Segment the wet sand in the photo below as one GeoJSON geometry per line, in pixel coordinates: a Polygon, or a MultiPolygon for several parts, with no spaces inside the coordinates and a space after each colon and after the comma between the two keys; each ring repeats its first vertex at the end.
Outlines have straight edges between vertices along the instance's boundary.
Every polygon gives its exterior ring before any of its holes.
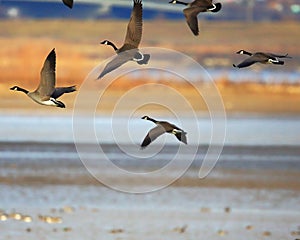
{"type": "MultiPolygon", "coordinates": [[[[211,173],[204,179],[198,179],[198,173],[201,162],[195,161],[186,173],[177,181],[161,190],[145,194],[130,194],[113,190],[93,178],[76,155],[75,144],[35,143],[23,143],[1,142],[0,147],[1,157],[0,168],[0,187],[1,191],[0,208],[0,226],[2,239],[144,239],[215,239],[291,239],[299,237],[300,183],[299,177],[300,168],[298,147],[225,146],[223,155],[211,173]],[[243,160],[242,156],[250,153],[252,157],[243,160]],[[15,155],[6,154],[13,151],[15,155]],[[57,158],[53,157],[52,154],[57,154],[57,158]]],[[[117,146],[109,144],[102,146],[107,153],[117,153],[114,163],[124,163],[123,154],[117,150],[117,146]]],[[[136,184],[144,185],[148,183],[138,181],[128,182],[110,171],[102,171],[109,176],[113,176],[115,180],[125,185],[136,184]]],[[[140,162],[133,159],[123,166],[130,166],[131,170],[139,170],[140,162]]],[[[160,165],[160,161],[143,166],[143,170],[160,165]]],[[[167,146],[164,152],[172,152],[177,146],[167,146]]],[[[201,146],[198,153],[205,151],[206,146],[201,146]]],[[[172,176],[172,171],[161,178],[172,176]]]]}

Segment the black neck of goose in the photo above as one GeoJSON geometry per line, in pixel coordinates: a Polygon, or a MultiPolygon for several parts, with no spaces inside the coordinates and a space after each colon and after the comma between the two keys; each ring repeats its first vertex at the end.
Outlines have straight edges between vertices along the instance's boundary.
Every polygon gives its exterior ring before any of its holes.
{"type": "Polygon", "coordinates": [[[152,123],[157,123],[158,121],[150,117],[147,118],[147,120],[154,122],[152,123]]]}
{"type": "Polygon", "coordinates": [[[17,90],[18,91],[22,92],[26,94],[30,93],[29,92],[29,91],[20,87],[18,87],[17,90]]]}
{"type": "Polygon", "coordinates": [[[109,41],[107,41],[107,45],[108,45],[112,46],[115,51],[118,51],[118,49],[115,44],[109,41]]]}
{"type": "Polygon", "coordinates": [[[244,50],[243,49],[243,54],[247,55],[252,56],[252,53],[248,52],[244,50]]]}
{"type": "Polygon", "coordinates": [[[176,4],[179,4],[187,6],[189,4],[181,1],[176,1],[176,4]]]}

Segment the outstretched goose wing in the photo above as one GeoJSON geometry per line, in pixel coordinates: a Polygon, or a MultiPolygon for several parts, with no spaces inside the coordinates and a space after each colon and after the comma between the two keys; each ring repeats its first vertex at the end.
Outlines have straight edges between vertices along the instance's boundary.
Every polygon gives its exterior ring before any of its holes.
{"type": "Polygon", "coordinates": [[[237,65],[233,65],[234,67],[241,68],[247,67],[252,65],[258,61],[254,61],[253,59],[249,58],[245,60],[237,65]]]}
{"type": "Polygon", "coordinates": [[[205,11],[206,11],[205,8],[199,7],[191,7],[183,10],[184,16],[185,14],[186,21],[189,27],[195,36],[199,35],[198,21],[197,16],[200,12],[205,11]]]}
{"type": "Polygon", "coordinates": [[[107,63],[105,67],[101,73],[98,77],[97,79],[99,79],[106,75],[108,73],[116,69],[124,64],[130,60],[130,58],[124,53],[120,53],[122,54],[119,54],[115,57],[109,62],[107,63]]]}
{"type": "Polygon", "coordinates": [[[68,93],[76,91],[76,86],[74,85],[75,86],[65,87],[61,87],[55,88],[55,90],[51,96],[52,98],[56,99],[58,98],[65,93],[68,93]]]}
{"type": "Polygon", "coordinates": [[[40,83],[37,89],[36,88],[36,92],[38,92],[41,98],[46,97],[50,97],[55,90],[55,83],[56,81],[55,76],[56,56],[55,49],[53,49],[49,54],[46,59],[40,73],[40,83]]]}
{"type": "Polygon", "coordinates": [[[143,21],[142,17],[143,13],[142,4],[142,0],[134,0],[134,5],[132,10],[130,19],[127,27],[127,31],[124,44],[128,44],[138,48],[139,45],[142,37],[142,29],[143,21]]]}
{"type": "Polygon", "coordinates": [[[152,142],[158,137],[166,132],[166,130],[161,126],[159,125],[155,127],[150,130],[144,139],[141,145],[142,148],[144,148],[150,144],[152,142]]]}
{"type": "Polygon", "coordinates": [[[268,55],[269,55],[276,58],[293,58],[287,54],[283,55],[274,54],[272,53],[268,53],[268,55]]]}

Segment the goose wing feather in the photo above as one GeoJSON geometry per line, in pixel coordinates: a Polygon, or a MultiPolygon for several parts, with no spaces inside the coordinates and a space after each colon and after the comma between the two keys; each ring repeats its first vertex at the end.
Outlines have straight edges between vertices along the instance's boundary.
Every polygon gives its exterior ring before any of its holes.
{"type": "Polygon", "coordinates": [[[46,98],[51,96],[55,90],[55,81],[56,83],[55,74],[56,58],[55,49],[53,49],[49,54],[46,59],[40,73],[40,83],[36,91],[40,96],[42,98],[46,98]]]}
{"type": "Polygon", "coordinates": [[[195,35],[199,35],[199,31],[197,15],[201,12],[204,11],[206,11],[205,8],[199,7],[191,7],[183,10],[184,16],[185,14],[186,21],[189,27],[193,33],[195,35]]]}
{"type": "Polygon", "coordinates": [[[158,137],[166,132],[166,131],[163,126],[158,125],[157,126],[151,129],[146,136],[143,141],[141,145],[142,149],[143,148],[147,146],[152,142],[158,137]]]}
{"type": "Polygon", "coordinates": [[[268,53],[269,56],[276,58],[293,58],[291,57],[287,54],[283,55],[274,54],[272,53],[268,53]]]}
{"type": "Polygon", "coordinates": [[[178,140],[186,144],[187,144],[187,141],[186,132],[182,131],[183,132],[177,132],[175,135],[178,140]]]}
{"type": "Polygon", "coordinates": [[[65,93],[68,93],[76,91],[76,86],[74,85],[75,86],[65,87],[61,87],[55,88],[55,90],[51,96],[52,98],[56,99],[58,98],[65,93]]]}
{"type": "Polygon", "coordinates": [[[127,27],[127,31],[124,44],[128,44],[138,48],[139,45],[142,37],[142,29],[143,25],[142,14],[143,16],[142,1],[140,0],[134,0],[134,5],[132,10],[130,19],[127,27]]]}
{"type": "Polygon", "coordinates": [[[108,73],[116,69],[124,64],[130,60],[132,58],[126,57],[128,56],[124,53],[120,54],[119,54],[115,57],[109,62],[106,65],[101,73],[98,77],[97,79],[99,79],[106,75],[108,73]]]}
{"type": "Polygon", "coordinates": [[[253,60],[255,59],[248,58],[247,59],[243,61],[236,66],[234,64],[235,67],[242,68],[250,66],[257,62],[258,61],[253,60]]]}
{"type": "Polygon", "coordinates": [[[265,63],[263,62],[267,62],[269,58],[273,58],[273,57],[266,55],[268,54],[257,52],[259,53],[256,53],[249,57],[244,60],[244,61],[237,65],[238,68],[242,68],[250,66],[258,62],[265,63]]]}
{"type": "Polygon", "coordinates": [[[62,0],[64,4],[70,8],[74,7],[73,6],[73,0],[62,0]]]}

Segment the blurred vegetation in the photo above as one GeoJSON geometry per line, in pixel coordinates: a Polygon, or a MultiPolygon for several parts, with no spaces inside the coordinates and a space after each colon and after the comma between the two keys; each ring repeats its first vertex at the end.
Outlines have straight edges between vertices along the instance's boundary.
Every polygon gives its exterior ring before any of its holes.
{"type": "MultiPolygon", "coordinates": [[[[69,83],[74,81],[78,83],[82,81],[89,71],[103,60],[115,54],[111,48],[98,44],[105,39],[110,39],[120,47],[123,42],[128,21],[95,21],[47,20],[40,21],[26,20],[16,20],[14,21],[0,21],[0,44],[5,47],[0,48],[0,79],[2,83],[9,80],[30,82],[34,79],[38,78],[40,69],[47,54],[52,48],[56,48],[57,56],[57,67],[58,77],[61,81],[69,83]]],[[[234,53],[242,48],[251,52],[264,51],[284,54],[288,53],[293,57],[281,70],[299,70],[300,46],[300,26],[298,22],[288,22],[249,24],[237,22],[210,22],[200,21],[200,37],[194,37],[184,21],[162,21],[147,21],[144,25],[144,32],[141,47],[159,47],[177,50],[193,58],[204,66],[215,67],[231,67],[233,62],[240,61],[241,57],[234,53]]]]}
{"type": "MultiPolygon", "coordinates": [[[[32,90],[36,87],[39,81],[41,67],[47,55],[52,49],[56,47],[57,59],[57,86],[77,84],[78,88],[91,70],[105,59],[115,54],[112,48],[98,44],[105,39],[110,39],[120,47],[123,42],[128,21],[102,21],[46,20],[39,21],[27,20],[15,20],[13,21],[0,21],[0,42],[1,46],[0,51],[0,84],[1,94],[6,96],[0,107],[5,108],[10,107],[13,102],[24,97],[19,94],[13,94],[7,89],[14,85],[19,85],[32,90]]],[[[287,61],[286,65],[282,66],[281,70],[299,70],[300,42],[300,27],[298,22],[284,22],[252,24],[237,22],[212,22],[200,21],[201,32],[199,37],[193,37],[184,21],[171,21],[158,20],[154,21],[146,21],[144,25],[144,33],[141,47],[158,47],[174,49],[192,57],[203,65],[211,63],[211,59],[214,67],[219,68],[218,64],[231,68],[231,64],[241,59],[234,53],[242,48],[251,52],[258,51],[267,51],[277,53],[288,53],[294,58],[287,61]]],[[[227,111],[246,111],[300,113],[300,108],[300,89],[300,85],[276,84],[272,85],[253,83],[234,84],[226,75],[215,81],[224,101],[227,111]]],[[[131,87],[153,81],[149,75],[142,78],[134,80],[126,78],[116,82],[110,90],[107,96],[112,101],[107,101],[107,109],[111,108],[116,99],[131,87]]],[[[199,102],[199,95],[193,91],[192,87],[179,82],[161,78],[157,80],[176,88],[182,92],[198,110],[206,110],[205,104],[199,102]]],[[[72,105],[76,94],[63,97],[68,105],[72,105]]],[[[204,84],[200,86],[206,91],[210,91],[210,87],[204,84]]],[[[24,102],[20,107],[32,107],[24,102]]],[[[170,97],[170,101],[176,100],[170,97]]]]}

